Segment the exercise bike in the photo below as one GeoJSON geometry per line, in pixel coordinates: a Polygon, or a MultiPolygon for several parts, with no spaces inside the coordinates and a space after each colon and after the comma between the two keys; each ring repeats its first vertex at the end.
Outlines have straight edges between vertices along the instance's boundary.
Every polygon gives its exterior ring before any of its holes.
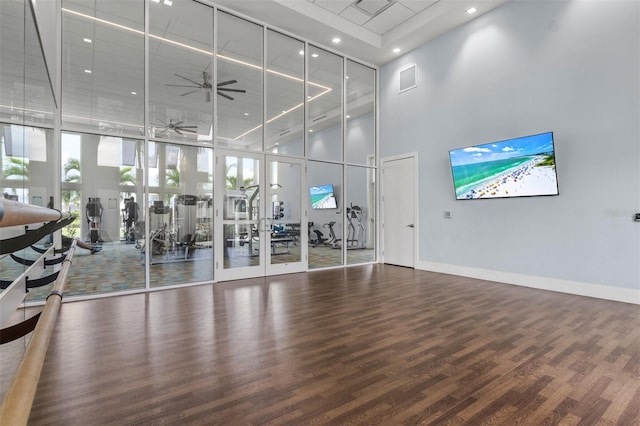
{"type": "Polygon", "coordinates": [[[332,221],[327,223],[323,224],[323,228],[329,228],[329,237],[325,238],[323,233],[319,230],[316,229],[312,231],[316,234],[316,239],[310,241],[314,247],[321,245],[325,245],[330,246],[334,248],[340,248],[339,243],[342,240],[337,237],[333,228],[336,222],[332,221]]]}

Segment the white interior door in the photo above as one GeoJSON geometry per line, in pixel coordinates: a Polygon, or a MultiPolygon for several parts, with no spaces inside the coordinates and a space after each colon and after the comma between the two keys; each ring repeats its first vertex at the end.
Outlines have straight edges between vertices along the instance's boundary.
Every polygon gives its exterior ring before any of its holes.
{"type": "Polygon", "coordinates": [[[416,171],[416,160],[414,156],[409,156],[401,158],[382,160],[382,222],[383,258],[385,263],[409,267],[415,267],[417,226],[416,221],[417,180],[416,171]]]}

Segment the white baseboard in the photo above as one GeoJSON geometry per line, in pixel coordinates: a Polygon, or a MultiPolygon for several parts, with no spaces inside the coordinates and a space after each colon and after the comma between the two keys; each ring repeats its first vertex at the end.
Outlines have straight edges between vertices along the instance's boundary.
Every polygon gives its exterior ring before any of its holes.
{"type": "Polygon", "coordinates": [[[505,272],[425,261],[418,261],[416,269],[461,276],[545,290],[616,301],[635,304],[640,304],[640,289],[632,289],[558,279],[505,272]]]}

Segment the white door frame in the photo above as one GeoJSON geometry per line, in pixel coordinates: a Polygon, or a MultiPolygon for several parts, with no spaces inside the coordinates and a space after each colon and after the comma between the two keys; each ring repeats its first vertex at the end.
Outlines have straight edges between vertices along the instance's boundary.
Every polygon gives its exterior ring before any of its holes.
{"type": "Polygon", "coordinates": [[[418,155],[417,151],[394,156],[386,157],[380,159],[380,201],[380,232],[379,257],[382,263],[385,263],[384,249],[385,245],[385,232],[384,225],[387,219],[384,217],[385,205],[385,201],[384,197],[386,189],[385,186],[385,180],[383,174],[385,168],[385,164],[392,161],[407,159],[412,159],[414,164],[414,174],[413,178],[414,186],[414,193],[410,195],[415,199],[414,206],[414,234],[412,267],[415,268],[418,263],[419,253],[419,210],[418,206],[419,204],[418,155]]]}
{"type": "MultiPolygon", "coordinates": [[[[215,162],[214,215],[214,221],[215,237],[214,241],[215,281],[223,281],[307,271],[308,267],[307,252],[308,248],[307,233],[307,198],[305,189],[306,181],[306,164],[303,159],[252,152],[221,148],[214,151],[215,162]],[[221,189],[226,184],[225,167],[222,159],[226,156],[235,156],[239,158],[250,158],[259,161],[258,180],[259,201],[257,206],[258,218],[246,223],[255,223],[260,240],[256,243],[258,264],[254,266],[243,266],[224,269],[224,255],[226,248],[224,233],[224,211],[225,201],[223,197],[226,191],[221,189]],[[300,165],[299,193],[300,197],[300,236],[296,244],[300,245],[301,254],[300,262],[296,262],[277,264],[271,264],[271,226],[272,222],[271,201],[266,199],[270,195],[269,184],[269,179],[271,175],[270,165],[272,161],[288,162],[300,165]]],[[[250,249],[256,248],[251,244],[250,249]]]]}

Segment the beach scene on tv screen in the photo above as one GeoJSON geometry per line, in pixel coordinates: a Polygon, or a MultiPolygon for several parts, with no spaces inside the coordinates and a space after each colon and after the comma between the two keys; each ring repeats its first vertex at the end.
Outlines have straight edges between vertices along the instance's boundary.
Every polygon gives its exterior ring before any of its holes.
{"type": "Polygon", "coordinates": [[[309,189],[312,207],[312,208],[317,209],[333,208],[337,208],[335,197],[333,195],[333,185],[324,185],[322,186],[318,186],[310,187],[309,189]]]}
{"type": "Polygon", "coordinates": [[[451,150],[450,155],[455,190],[457,199],[497,198],[545,195],[557,195],[558,191],[553,140],[553,132],[528,136],[497,142],[451,150]]]}

